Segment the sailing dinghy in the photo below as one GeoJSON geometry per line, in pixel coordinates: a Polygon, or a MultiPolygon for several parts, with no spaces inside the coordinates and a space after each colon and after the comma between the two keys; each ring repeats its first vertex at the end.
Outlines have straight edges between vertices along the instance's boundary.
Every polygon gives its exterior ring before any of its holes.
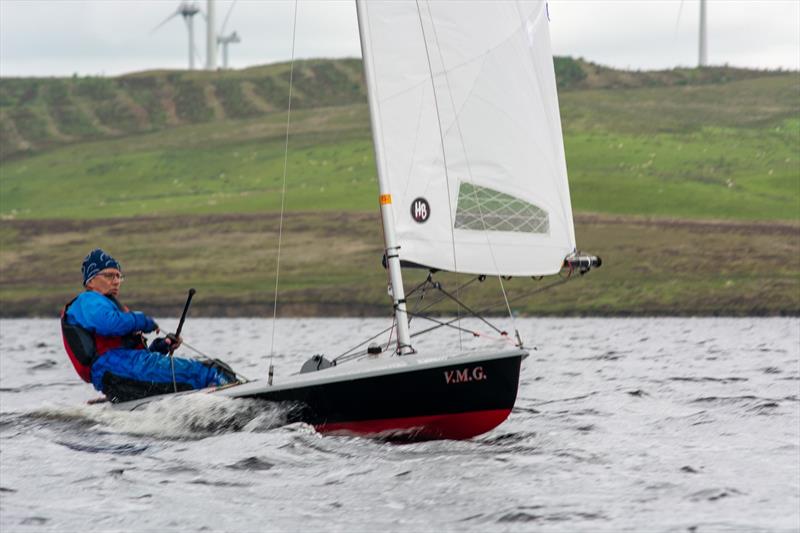
{"type": "MultiPolygon", "coordinates": [[[[279,379],[258,380],[205,392],[235,398],[248,398],[293,404],[289,421],[305,421],[322,432],[413,439],[466,439],[491,430],[508,418],[516,400],[521,364],[527,353],[518,334],[508,337],[509,348],[493,351],[430,353],[416,350],[411,337],[402,273],[403,265],[429,269],[428,288],[442,288],[432,275],[440,271],[473,275],[482,280],[488,276],[505,277],[541,277],[565,272],[583,274],[599,263],[599,258],[577,254],[545,1],[356,1],[378,176],[379,197],[394,318],[395,343],[384,348],[373,346],[341,365],[316,356],[307,362],[300,373],[279,379]]],[[[153,398],[119,404],[123,409],[136,409],[153,398]]]]}

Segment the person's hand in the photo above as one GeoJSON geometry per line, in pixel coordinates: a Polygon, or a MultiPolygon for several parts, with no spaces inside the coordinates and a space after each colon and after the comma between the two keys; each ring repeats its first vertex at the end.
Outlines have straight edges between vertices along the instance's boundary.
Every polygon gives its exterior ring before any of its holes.
{"type": "Polygon", "coordinates": [[[166,355],[174,351],[181,345],[182,339],[173,334],[168,334],[164,337],[159,337],[153,340],[149,348],[150,351],[158,352],[166,355]]]}
{"type": "Polygon", "coordinates": [[[165,341],[168,346],[170,351],[174,351],[180,346],[182,342],[182,338],[177,336],[171,333],[166,335],[165,341]]]}

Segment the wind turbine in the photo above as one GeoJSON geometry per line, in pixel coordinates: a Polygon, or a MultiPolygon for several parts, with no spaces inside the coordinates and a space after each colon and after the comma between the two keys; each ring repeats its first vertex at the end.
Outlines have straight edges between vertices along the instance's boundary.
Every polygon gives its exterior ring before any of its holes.
{"type": "Polygon", "coordinates": [[[707,65],[707,50],[706,27],[706,0],[700,0],[699,32],[698,66],[703,67],[707,65]]]}
{"type": "Polygon", "coordinates": [[[206,19],[206,27],[207,31],[206,40],[206,70],[216,70],[216,53],[217,43],[214,25],[214,0],[207,0],[206,19]]]}
{"type": "Polygon", "coordinates": [[[229,9],[220,31],[220,34],[217,38],[217,43],[222,45],[223,57],[223,69],[228,69],[228,45],[232,43],[238,43],[242,41],[236,31],[233,31],[230,35],[225,35],[225,29],[233,9],[237,0],[234,0],[229,9]]]}
{"type": "MultiPolygon", "coordinates": [[[[698,67],[701,68],[707,66],[707,36],[706,27],[707,23],[706,10],[706,0],[699,0],[700,11],[699,16],[698,63],[698,67]]],[[[678,10],[678,14],[675,27],[675,40],[677,41],[680,20],[684,2],[684,0],[681,0],[678,10]]]]}
{"type": "Polygon", "coordinates": [[[187,27],[188,35],[189,59],[189,70],[194,70],[194,41],[193,18],[200,10],[195,3],[182,2],[174,13],[170,14],[165,20],[151,30],[151,34],[153,33],[170,20],[178,15],[182,16],[187,27]]]}
{"type": "Polygon", "coordinates": [[[226,36],[222,35],[218,37],[218,43],[222,45],[223,59],[223,69],[228,69],[228,45],[232,43],[237,43],[242,42],[237,32],[235,31],[226,36]]]}

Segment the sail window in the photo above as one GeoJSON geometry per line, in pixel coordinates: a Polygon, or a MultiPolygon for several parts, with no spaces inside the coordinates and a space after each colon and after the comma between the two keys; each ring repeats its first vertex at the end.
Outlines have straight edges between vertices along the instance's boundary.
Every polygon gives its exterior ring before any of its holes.
{"type": "Polygon", "coordinates": [[[485,187],[478,186],[463,181],[460,185],[454,229],[497,231],[542,234],[549,234],[549,217],[546,211],[528,202],[510,195],[485,187]]]}

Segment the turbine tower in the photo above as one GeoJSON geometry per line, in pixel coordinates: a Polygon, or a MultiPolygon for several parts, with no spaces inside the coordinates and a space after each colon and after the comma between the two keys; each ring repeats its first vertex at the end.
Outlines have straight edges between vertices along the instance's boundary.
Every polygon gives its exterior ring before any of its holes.
{"type": "Polygon", "coordinates": [[[170,20],[178,15],[182,16],[186,25],[188,34],[189,71],[194,69],[194,41],[193,18],[200,11],[196,3],[182,2],[179,6],[176,11],[171,14],[163,21],[151,30],[151,34],[153,33],[170,20]]]}
{"type": "Polygon", "coordinates": [[[706,0],[700,0],[699,34],[698,68],[707,66],[707,49],[706,26],[706,0]]]}
{"type": "Polygon", "coordinates": [[[206,67],[209,70],[216,70],[217,63],[216,58],[216,54],[217,42],[214,24],[214,0],[207,0],[207,10],[206,8],[207,25],[206,60],[207,58],[206,67]]]}
{"type": "Polygon", "coordinates": [[[228,69],[229,64],[228,59],[228,45],[232,43],[238,43],[242,41],[235,30],[229,36],[222,35],[217,38],[219,44],[222,45],[222,49],[223,69],[228,69]]]}

